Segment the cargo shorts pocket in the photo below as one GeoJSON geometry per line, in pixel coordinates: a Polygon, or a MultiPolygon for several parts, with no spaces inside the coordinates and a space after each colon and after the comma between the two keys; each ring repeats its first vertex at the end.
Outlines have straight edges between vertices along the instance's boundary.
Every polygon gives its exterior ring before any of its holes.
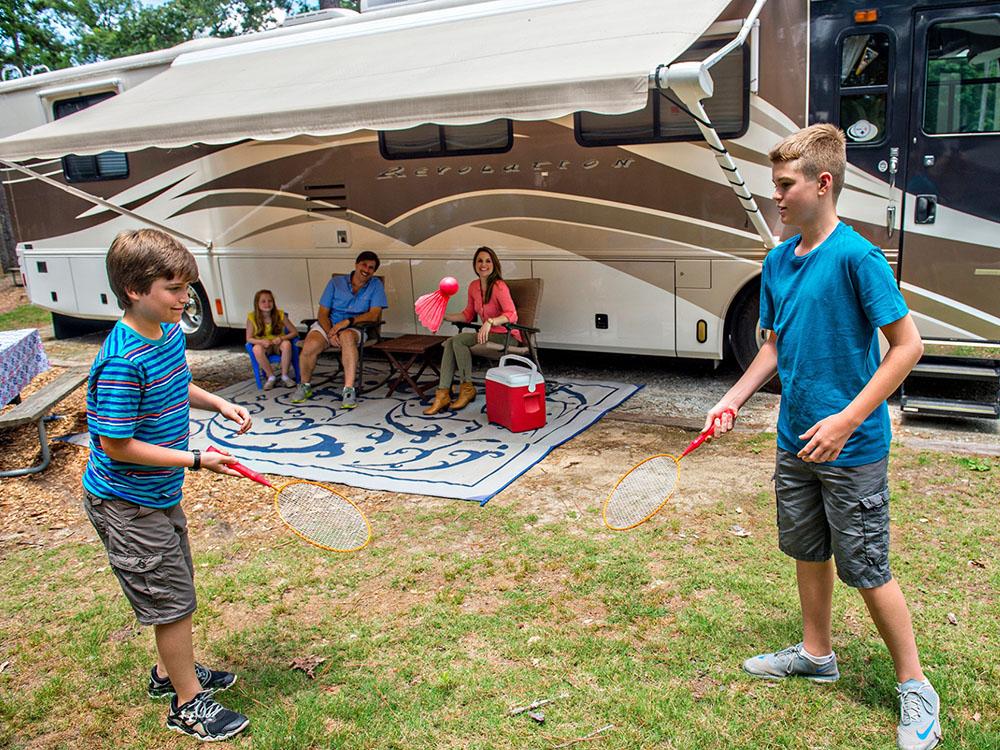
{"type": "Polygon", "coordinates": [[[860,499],[864,541],[864,548],[865,556],[869,563],[876,565],[886,560],[888,556],[889,536],[889,488],[887,487],[877,493],[865,496],[860,499]]]}
{"type": "Polygon", "coordinates": [[[162,555],[137,556],[109,553],[109,560],[112,567],[118,570],[134,573],[143,574],[155,569],[162,563],[162,555]]]}

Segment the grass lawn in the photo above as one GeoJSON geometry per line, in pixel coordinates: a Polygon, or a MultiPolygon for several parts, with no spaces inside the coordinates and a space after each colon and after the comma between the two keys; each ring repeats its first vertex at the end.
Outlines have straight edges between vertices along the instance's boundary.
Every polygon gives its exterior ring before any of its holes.
{"type": "MultiPolygon", "coordinates": [[[[738,668],[747,655],[795,643],[800,636],[793,566],[776,548],[771,491],[723,487],[716,502],[682,512],[673,508],[631,533],[602,530],[597,498],[552,520],[523,510],[516,485],[484,508],[456,501],[427,508],[413,501],[380,512],[373,546],[353,556],[334,556],[275,532],[255,538],[225,536],[232,519],[204,518],[193,533],[200,607],[195,619],[197,653],[207,664],[239,672],[240,680],[222,702],[251,716],[250,732],[228,744],[254,749],[329,748],[467,749],[548,748],[614,726],[579,748],[893,748],[898,713],[892,664],[857,595],[838,583],[834,604],[834,636],[842,677],[836,685],[753,680],[738,668]],[[543,698],[559,698],[544,708],[544,725],[507,711],[543,698]],[[315,658],[315,679],[289,665],[304,656],[315,658]],[[729,532],[736,521],[753,532],[745,539],[729,532]]],[[[138,628],[96,542],[8,548],[0,566],[0,662],[11,662],[0,675],[0,748],[170,748],[196,745],[163,729],[166,706],[145,697],[145,674],[154,659],[150,632],[138,628]]],[[[996,459],[956,459],[950,455],[893,448],[893,567],[911,606],[925,669],[942,695],[946,747],[985,750],[1000,748],[1000,629],[996,459]]],[[[770,460],[774,435],[733,437],[725,449],[770,460]]]]}

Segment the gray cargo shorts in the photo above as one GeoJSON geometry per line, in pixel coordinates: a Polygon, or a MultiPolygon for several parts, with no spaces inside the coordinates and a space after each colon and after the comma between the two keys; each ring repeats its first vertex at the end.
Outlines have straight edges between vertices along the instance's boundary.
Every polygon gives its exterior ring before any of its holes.
{"type": "Polygon", "coordinates": [[[775,485],[779,547],[785,554],[799,561],[821,562],[834,558],[838,576],[848,586],[865,589],[879,587],[892,579],[889,564],[889,495],[887,471],[888,458],[860,466],[840,467],[822,463],[805,462],[792,453],[777,449],[775,485]]]}
{"type": "Polygon", "coordinates": [[[102,499],[84,490],[84,509],[106,549],[111,567],[141,625],[166,624],[180,620],[194,612],[196,605],[194,582],[194,568],[188,541],[186,518],[179,504],[163,509],[150,508],[120,499],[102,499]]]}

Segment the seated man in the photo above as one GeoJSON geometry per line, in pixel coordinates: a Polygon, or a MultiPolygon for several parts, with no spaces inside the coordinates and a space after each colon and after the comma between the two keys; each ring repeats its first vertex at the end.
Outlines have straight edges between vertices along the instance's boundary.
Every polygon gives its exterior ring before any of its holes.
{"type": "Polygon", "coordinates": [[[318,319],[310,328],[303,344],[300,356],[301,381],[292,399],[292,403],[301,403],[312,397],[311,379],[319,354],[332,346],[340,349],[345,381],[342,396],[342,408],[351,409],[357,405],[355,384],[359,345],[364,344],[364,333],[354,326],[358,323],[378,322],[383,308],[387,307],[387,300],[382,281],[374,276],[380,264],[378,256],[372,251],[363,251],[356,258],[355,269],[349,276],[334,275],[327,284],[319,302],[318,319]]]}

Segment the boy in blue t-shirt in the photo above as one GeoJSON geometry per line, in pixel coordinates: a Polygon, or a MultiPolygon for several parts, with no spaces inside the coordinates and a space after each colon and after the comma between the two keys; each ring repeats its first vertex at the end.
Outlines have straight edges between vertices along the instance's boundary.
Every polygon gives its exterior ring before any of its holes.
{"type": "Polygon", "coordinates": [[[106,263],[110,284],[124,313],[105,341],[92,366],[88,385],[87,414],[92,447],[83,478],[84,508],[107,551],[110,565],[141,625],[153,625],[158,658],[149,675],[149,697],[171,697],[167,727],[202,740],[223,740],[246,729],[248,718],[217,703],[211,693],[231,687],[237,676],[212,670],[194,662],[191,618],[196,607],[192,560],[184,514],[180,506],[185,467],[239,476],[226,466],[236,460],[228,455],[188,450],[190,407],[213,410],[236,423],[241,434],[252,426],[248,411],[194,385],[185,357],[185,338],[178,324],[188,299],[188,284],[199,277],[194,257],[173,238],[157,230],[120,232],[109,249],[106,263]]]}
{"type": "Polygon", "coordinates": [[[821,683],[839,679],[831,632],[833,571],[848,585],[858,589],[894,661],[901,712],[896,741],[901,750],[928,750],[940,742],[939,698],[921,670],[907,604],[889,569],[889,496],[887,466],[891,434],[886,398],[895,391],[922,354],[923,344],[882,252],[837,218],[836,201],[844,182],[846,154],[844,133],[830,124],[809,126],[785,139],[770,152],[775,198],[782,221],[802,232],[767,253],[761,278],[760,327],[771,333],[745,374],[709,412],[704,427],[715,426],[717,436],[733,428],[733,414],[777,372],[782,384],[775,479],[780,550],[795,559],[803,627],[802,643],[745,660],[743,668],[753,676],[777,680],[794,674],[821,683]],[[885,357],[879,362],[879,329],[890,344],[885,357]]]}

